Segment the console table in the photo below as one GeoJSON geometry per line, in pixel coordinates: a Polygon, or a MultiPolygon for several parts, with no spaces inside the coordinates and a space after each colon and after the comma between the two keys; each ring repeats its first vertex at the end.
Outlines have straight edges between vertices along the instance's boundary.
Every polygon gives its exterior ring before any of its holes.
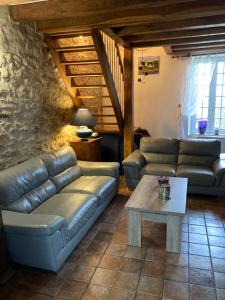
{"type": "Polygon", "coordinates": [[[70,146],[72,147],[76,154],[78,160],[91,161],[101,161],[101,143],[102,137],[94,138],[90,138],[86,141],[82,141],[82,140],[76,137],[74,137],[74,138],[70,140],[70,146]]]}

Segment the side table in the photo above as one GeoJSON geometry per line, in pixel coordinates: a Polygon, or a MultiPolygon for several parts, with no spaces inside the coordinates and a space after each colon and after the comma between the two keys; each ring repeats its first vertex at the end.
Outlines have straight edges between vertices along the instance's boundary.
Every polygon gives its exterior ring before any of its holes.
{"type": "Polygon", "coordinates": [[[86,141],[82,141],[82,140],[76,137],[75,137],[70,140],[70,146],[72,147],[76,154],[78,160],[91,161],[101,161],[101,143],[102,137],[94,138],[90,138],[86,141]]]}

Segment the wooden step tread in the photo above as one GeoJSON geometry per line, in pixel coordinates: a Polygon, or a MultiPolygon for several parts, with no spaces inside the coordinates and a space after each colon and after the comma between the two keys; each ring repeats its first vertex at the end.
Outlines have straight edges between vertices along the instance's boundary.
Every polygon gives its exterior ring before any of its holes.
{"type": "Polygon", "coordinates": [[[99,62],[96,58],[96,60],[90,60],[74,61],[61,61],[61,64],[68,65],[79,65],[94,64],[99,64],[99,62]]]}
{"type": "Polygon", "coordinates": [[[110,96],[77,96],[78,99],[97,99],[106,98],[110,98],[110,96]]]}
{"type": "Polygon", "coordinates": [[[93,109],[100,108],[113,108],[113,107],[109,105],[95,106],[88,106],[84,105],[83,108],[93,109]]]}
{"type": "Polygon", "coordinates": [[[97,117],[115,117],[115,114],[92,114],[92,116],[97,117]]]}
{"type": "Polygon", "coordinates": [[[91,32],[88,30],[84,31],[76,31],[66,32],[62,32],[50,33],[50,36],[53,38],[63,38],[78,37],[83,36],[83,37],[87,36],[91,36],[91,32]]]}
{"type": "Polygon", "coordinates": [[[54,50],[58,52],[82,52],[91,51],[95,51],[95,47],[93,46],[77,46],[73,47],[55,48],[54,50]]]}
{"type": "Polygon", "coordinates": [[[74,83],[72,83],[72,87],[80,88],[84,89],[83,88],[85,89],[86,88],[99,88],[106,87],[106,85],[77,85],[74,83]]]}
{"type": "Polygon", "coordinates": [[[65,76],[73,78],[81,77],[79,78],[86,77],[100,77],[104,75],[101,73],[82,73],[80,74],[68,74],[65,76]]]}
{"type": "Polygon", "coordinates": [[[118,127],[118,124],[113,122],[107,122],[101,121],[103,122],[97,121],[96,124],[99,125],[117,125],[118,127]]]}
{"type": "Polygon", "coordinates": [[[120,134],[120,132],[118,128],[112,128],[114,129],[110,128],[105,127],[101,128],[97,128],[96,132],[97,131],[99,133],[107,133],[120,134]]]}

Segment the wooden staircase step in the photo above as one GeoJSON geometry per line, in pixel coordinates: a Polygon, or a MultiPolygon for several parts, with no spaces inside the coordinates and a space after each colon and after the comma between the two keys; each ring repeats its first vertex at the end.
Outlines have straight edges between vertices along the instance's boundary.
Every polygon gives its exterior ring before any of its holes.
{"type": "Polygon", "coordinates": [[[115,117],[115,114],[92,114],[93,117],[115,117]]]}
{"type": "MultiPolygon", "coordinates": [[[[111,98],[108,96],[77,96],[78,99],[96,99],[107,98],[111,98]]],[[[112,107],[111,105],[110,107],[112,107]]]]}
{"type": "Polygon", "coordinates": [[[55,39],[62,38],[60,39],[64,38],[68,38],[79,37],[83,36],[81,37],[91,36],[91,32],[89,31],[80,31],[82,32],[78,31],[74,31],[69,32],[62,32],[51,33],[50,36],[55,39]]]}
{"type": "Polygon", "coordinates": [[[68,74],[65,76],[73,78],[77,78],[80,77],[78,78],[89,77],[101,77],[104,75],[101,73],[84,73],[80,74],[68,74]]]}
{"type": "Polygon", "coordinates": [[[83,108],[93,109],[100,108],[114,108],[110,105],[106,105],[98,106],[90,106],[84,105],[83,108]]]}
{"type": "Polygon", "coordinates": [[[99,60],[95,59],[97,60],[90,60],[74,61],[61,61],[61,64],[66,65],[79,65],[94,64],[99,64],[99,60]]]}
{"type": "Polygon", "coordinates": [[[95,47],[91,45],[92,46],[81,46],[69,47],[55,48],[55,51],[60,52],[80,52],[95,51],[95,47]]]}
{"type": "Polygon", "coordinates": [[[98,121],[95,123],[98,125],[114,125],[118,126],[118,124],[114,122],[108,122],[100,121],[102,122],[98,121]]]}
{"type": "Polygon", "coordinates": [[[80,88],[81,89],[96,88],[102,88],[107,86],[105,85],[77,85],[74,83],[70,84],[72,85],[72,87],[80,88]]]}

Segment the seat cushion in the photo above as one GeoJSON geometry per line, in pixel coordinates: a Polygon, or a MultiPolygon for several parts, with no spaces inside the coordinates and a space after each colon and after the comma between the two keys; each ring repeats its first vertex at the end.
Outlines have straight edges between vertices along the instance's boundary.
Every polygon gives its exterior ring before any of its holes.
{"type": "Polygon", "coordinates": [[[156,164],[150,163],[148,163],[150,164],[146,164],[145,167],[142,168],[141,173],[142,177],[144,175],[150,175],[167,176],[175,176],[176,174],[176,165],[168,164],[161,164],[155,163],[156,164]]]}
{"type": "Polygon", "coordinates": [[[92,194],[97,196],[97,202],[98,206],[102,204],[108,197],[110,197],[114,196],[117,190],[117,181],[115,178],[107,176],[82,176],[70,184],[60,191],[60,195],[62,193],[85,193],[92,194]]]}
{"type": "Polygon", "coordinates": [[[188,184],[194,186],[210,186],[214,185],[215,181],[215,176],[213,171],[212,170],[212,169],[205,167],[194,166],[180,165],[182,166],[178,166],[176,174],[176,176],[180,177],[184,177],[188,178],[188,184]]]}
{"type": "Polygon", "coordinates": [[[71,239],[79,230],[89,219],[96,212],[97,206],[97,198],[93,195],[74,193],[75,194],[65,193],[63,194],[57,194],[50,198],[33,211],[32,214],[39,214],[54,215],[64,217],[68,225],[69,233],[71,239]]]}

